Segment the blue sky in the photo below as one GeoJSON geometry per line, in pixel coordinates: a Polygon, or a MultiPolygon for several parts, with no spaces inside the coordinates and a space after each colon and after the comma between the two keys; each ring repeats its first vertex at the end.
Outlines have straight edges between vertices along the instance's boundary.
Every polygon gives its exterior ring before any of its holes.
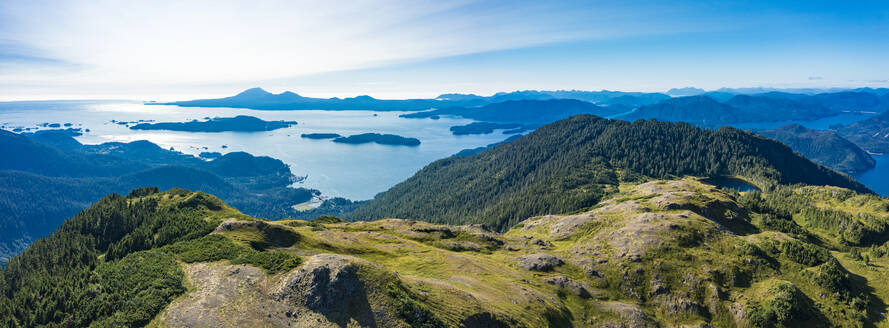
{"type": "Polygon", "coordinates": [[[350,96],[364,93],[381,98],[428,97],[447,92],[488,93],[525,89],[557,89],[663,91],[673,87],[694,86],[709,89],[724,87],[889,87],[889,12],[888,1],[718,1],[469,1],[289,1],[237,2],[233,1],[145,2],[97,1],[0,1],[0,99],[106,98],[179,99],[228,95],[248,87],[261,86],[275,92],[290,90],[310,96],[350,96]]]}

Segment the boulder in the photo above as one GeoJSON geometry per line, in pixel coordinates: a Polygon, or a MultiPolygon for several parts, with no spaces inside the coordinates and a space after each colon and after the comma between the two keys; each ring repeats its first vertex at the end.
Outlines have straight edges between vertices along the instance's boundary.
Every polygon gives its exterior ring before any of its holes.
{"type": "Polygon", "coordinates": [[[557,257],[546,253],[538,253],[519,257],[519,266],[526,270],[535,271],[551,271],[556,267],[562,265],[563,261],[557,257]]]}

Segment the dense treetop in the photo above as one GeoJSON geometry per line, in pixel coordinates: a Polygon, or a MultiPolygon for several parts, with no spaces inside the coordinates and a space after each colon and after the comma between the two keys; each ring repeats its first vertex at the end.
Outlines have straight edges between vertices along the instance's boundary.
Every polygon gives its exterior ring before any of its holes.
{"type": "Polygon", "coordinates": [[[732,128],[715,130],[701,129],[688,124],[653,121],[628,122],[604,119],[589,115],[580,115],[544,126],[527,136],[471,156],[446,158],[432,163],[407,180],[382,193],[348,216],[355,219],[373,219],[387,217],[400,217],[450,223],[483,223],[500,231],[532,215],[570,212],[595,205],[607,194],[614,192],[620,181],[630,181],[646,177],[663,178],[682,176],[741,176],[761,186],[802,183],[816,185],[834,185],[870,193],[868,188],[848,177],[809,161],[781,143],[732,128]]]}
{"type": "Polygon", "coordinates": [[[766,130],[756,130],[755,133],[780,141],[810,159],[820,164],[831,167],[839,171],[851,174],[865,171],[875,167],[875,160],[866,152],[853,143],[838,135],[833,131],[822,131],[809,129],[797,124],[791,124],[776,129],[766,130]]]}

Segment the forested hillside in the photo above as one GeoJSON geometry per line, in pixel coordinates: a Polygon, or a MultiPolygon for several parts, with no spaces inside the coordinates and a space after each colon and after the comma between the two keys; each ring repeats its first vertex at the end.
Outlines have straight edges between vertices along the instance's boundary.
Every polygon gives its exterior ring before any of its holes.
{"type": "Polygon", "coordinates": [[[701,129],[688,124],[653,121],[628,122],[604,119],[588,115],[580,115],[545,126],[522,138],[468,157],[453,157],[434,162],[404,182],[381,194],[347,216],[353,219],[375,219],[387,217],[410,218],[450,224],[481,223],[501,231],[526,218],[534,215],[571,212],[595,205],[605,196],[616,192],[619,182],[653,178],[666,178],[686,176],[741,176],[764,188],[776,184],[792,184],[833,185],[870,193],[868,188],[849,177],[809,161],[781,143],[732,128],[713,130],[701,129]]]}
{"type": "Polygon", "coordinates": [[[755,133],[777,140],[787,145],[791,148],[817,163],[833,168],[838,171],[850,174],[859,173],[871,169],[875,166],[875,161],[867,152],[848,140],[840,136],[834,131],[822,131],[809,129],[797,124],[792,124],[769,130],[754,130],[755,133]]]}
{"type": "MultiPolygon", "coordinates": [[[[279,160],[267,157],[257,157],[241,152],[232,152],[211,161],[206,161],[177,152],[163,149],[147,140],[127,143],[114,142],[97,145],[82,145],[65,132],[48,131],[26,136],[0,130],[0,190],[0,263],[24,249],[30,242],[46,235],[60,225],[64,219],[73,215],[109,193],[125,193],[133,189],[146,186],[159,186],[165,189],[179,187],[213,193],[246,213],[272,218],[296,217],[319,214],[297,212],[291,206],[311,199],[318,191],[302,188],[289,188],[293,177],[288,166],[279,160]]],[[[354,205],[344,200],[338,200],[339,207],[332,203],[323,208],[337,214],[354,205]]]]}
{"type": "Polygon", "coordinates": [[[740,193],[708,184],[704,178],[621,183],[616,193],[586,212],[531,217],[503,233],[490,232],[477,225],[456,226],[397,219],[350,222],[327,216],[311,220],[266,221],[243,215],[211,195],[178,189],[161,192],[156,188],[134,189],[128,196],[108,195],[12,260],[0,274],[0,327],[193,327],[211,324],[244,327],[334,327],[363,326],[392,327],[726,327],[883,327],[889,294],[889,200],[841,188],[775,185],[771,190],[740,193]]]}
{"type": "Polygon", "coordinates": [[[879,115],[837,129],[837,133],[841,135],[856,144],[860,147],[868,151],[878,153],[889,153],[889,110],[879,115]]]}
{"type": "Polygon", "coordinates": [[[225,258],[244,263],[255,263],[271,271],[291,268],[299,263],[299,259],[284,253],[265,254],[218,239],[206,238],[187,246],[159,248],[179,242],[195,240],[210,233],[224,218],[245,217],[213,196],[176,189],[161,194],[156,187],[133,190],[127,198],[116,194],[109,195],[68,221],[49,237],[35,242],[21,255],[16,257],[7,264],[0,280],[0,325],[7,327],[63,326],[76,327],[123,327],[144,326],[174,298],[186,291],[184,275],[175,260],[193,261],[225,258]]]}

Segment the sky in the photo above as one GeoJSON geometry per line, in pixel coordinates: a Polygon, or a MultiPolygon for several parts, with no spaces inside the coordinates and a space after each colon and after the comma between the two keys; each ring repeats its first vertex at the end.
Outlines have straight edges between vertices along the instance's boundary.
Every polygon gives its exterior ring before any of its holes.
{"type": "Polygon", "coordinates": [[[0,100],[51,99],[104,99],[173,100],[226,96],[257,85],[273,92],[291,90],[302,95],[320,97],[369,95],[380,98],[430,97],[451,92],[490,94],[500,91],[547,89],[658,91],[690,86],[711,90],[723,87],[889,87],[889,1],[487,1],[460,0],[454,1],[162,1],[26,1],[0,0],[0,100]]]}

